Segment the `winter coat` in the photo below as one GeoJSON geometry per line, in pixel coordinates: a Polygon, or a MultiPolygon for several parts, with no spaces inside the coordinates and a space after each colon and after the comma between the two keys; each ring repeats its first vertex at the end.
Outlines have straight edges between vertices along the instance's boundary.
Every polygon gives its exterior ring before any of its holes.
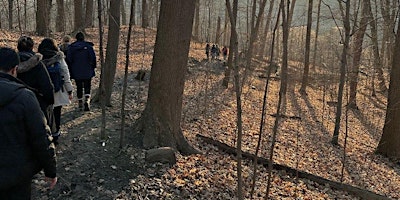
{"type": "Polygon", "coordinates": [[[43,169],[46,177],[52,178],[56,177],[56,163],[54,147],[49,138],[50,131],[43,114],[40,110],[39,104],[33,92],[28,89],[22,82],[10,75],[0,72],[0,155],[0,190],[5,190],[16,185],[22,181],[26,181],[31,179],[33,175],[43,169]]]}
{"type": "Polygon", "coordinates": [[[63,79],[63,85],[61,89],[62,90],[60,90],[54,94],[54,107],[66,105],[70,104],[69,95],[73,90],[73,86],[70,78],[70,74],[68,68],[68,67],[64,59],[64,54],[60,50],[57,54],[52,57],[51,58],[42,60],[43,63],[47,66],[49,66],[57,62],[61,63],[60,64],[61,70],[61,76],[63,79]]]}
{"type": "Polygon", "coordinates": [[[88,42],[84,41],[77,41],[71,44],[70,43],[68,50],[66,58],[69,69],[70,74],[72,79],[78,80],[89,79],[96,75],[94,70],[96,67],[96,58],[95,53],[93,49],[93,43],[88,42]]]}
{"type": "Polygon", "coordinates": [[[48,108],[48,107],[54,103],[54,88],[46,68],[41,61],[41,55],[33,52],[19,52],[20,59],[20,63],[17,72],[18,72],[17,77],[29,86],[37,90],[36,96],[38,100],[43,112],[45,112],[48,108]]]}

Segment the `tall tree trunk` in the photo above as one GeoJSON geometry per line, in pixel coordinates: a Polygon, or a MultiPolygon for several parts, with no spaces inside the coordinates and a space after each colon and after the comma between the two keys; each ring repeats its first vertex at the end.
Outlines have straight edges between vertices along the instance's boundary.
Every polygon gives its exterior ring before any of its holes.
{"type": "Polygon", "coordinates": [[[242,169],[242,130],[243,132],[242,123],[242,111],[241,94],[239,74],[238,63],[238,56],[237,58],[238,52],[238,35],[236,29],[237,18],[238,8],[238,0],[233,0],[233,8],[230,4],[230,0],[226,0],[226,8],[228,12],[230,18],[231,28],[231,42],[232,46],[230,46],[231,50],[231,54],[235,54],[234,63],[234,70],[235,88],[237,108],[237,133],[238,131],[237,140],[237,149],[236,147],[237,155],[237,175],[238,179],[237,190],[237,196],[239,200],[243,200],[244,198],[243,190],[242,169]]]}
{"type": "Polygon", "coordinates": [[[84,29],[83,9],[83,4],[82,0],[74,0],[74,32],[83,31],[84,29]]]}
{"type": "Polygon", "coordinates": [[[147,28],[149,25],[148,13],[148,9],[147,0],[142,0],[142,28],[147,28]]]}
{"type": "Polygon", "coordinates": [[[127,20],[126,11],[125,7],[126,8],[125,0],[121,0],[121,5],[120,3],[121,9],[120,7],[121,13],[122,26],[123,25],[127,25],[127,20]]]}
{"type": "Polygon", "coordinates": [[[343,16],[344,23],[344,27],[345,35],[343,47],[341,58],[340,73],[340,81],[338,91],[338,101],[336,110],[335,127],[332,139],[332,144],[336,145],[338,144],[338,140],[340,128],[342,111],[343,97],[345,81],[347,62],[347,55],[349,47],[350,35],[350,1],[346,1],[345,6],[345,16],[343,16]]]}
{"type": "Polygon", "coordinates": [[[94,0],[87,0],[86,3],[86,9],[85,24],[85,28],[92,27],[93,27],[94,22],[93,18],[94,6],[94,0]]]}
{"type": "MultiPolygon", "coordinates": [[[[257,17],[254,10],[253,13],[254,17],[253,15],[251,22],[252,26],[254,23],[254,27],[251,27],[251,31],[249,45],[247,49],[246,62],[246,68],[242,79],[241,88],[244,86],[246,80],[248,75],[253,71],[251,64],[252,58],[253,57],[254,45],[257,38],[259,28],[261,23],[261,19],[263,15],[265,8],[267,0],[263,0],[260,5],[259,10],[258,16],[257,17]],[[257,20],[254,19],[257,18],[257,20]]],[[[256,5],[252,8],[255,10],[256,9],[256,5]]],[[[256,4],[256,1],[254,1],[254,4],[256,4]]]]}
{"type": "Polygon", "coordinates": [[[275,0],[271,0],[269,5],[268,12],[266,16],[265,23],[264,32],[262,36],[260,37],[262,38],[260,50],[259,55],[263,57],[265,54],[267,46],[266,43],[267,45],[268,34],[270,27],[271,19],[274,6],[275,0]]]}
{"type": "Polygon", "coordinates": [[[14,29],[13,26],[13,13],[14,1],[12,0],[8,0],[8,20],[9,30],[13,30],[14,29]]]}
{"type": "Polygon", "coordinates": [[[308,11],[306,37],[305,57],[304,64],[304,69],[302,81],[302,84],[300,89],[300,93],[302,94],[306,94],[306,89],[308,85],[309,67],[310,59],[311,39],[311,30],[312,20],[313,4],[313,0],[309,0],[308,11]]]}
{"type": "Polygon", "coordinates": [[[292,24],[292,21],[295,7],[296,1],[297,0],[288,1],[290,2],[290,8],[288,16],[288,22],[289,28],[292,24]]]}
{"type": "Polygon", "coordinates": [[[395,46],[393,54],[393,59],[391,71],[390,76],[390,81],[388,95],[388,100],[386,112],[386,116],[384,125],[383,129],[383,133],[376,151],[380,154],[397,159],[400,159],[400,132],[399,134],[400,126],[400,104],[398,103],[400,100],[400,79],[397,77],[400,73],[400,57],[397,55],[400,55],[400,29],[398,26],[398,22],[395,42],[395,46]]]}
{"type": "Polygon", "coordinates": [[[371,37],[373,50],[374,58],[374,66],[376,70],[379,83],[378,87],[379,87],[380,92],[387,92],[386,82],[384,77],[383,74],[382,62],[380,57],[378,39],[377,24],[374,18],[374,16],[372,12],[370,0],[367,0],[366,3],[368,7],[367,9],[368,13],[369,24],[371,27],[371,37]]]}
{"type": "Polygon", "coordinates": [[[147,104],[145,109],[142,114],[141,118],[138,122],[138,126],[144,135],[143,140],[143,145],[147,148],[152,148],[158,146],[167,146],[175,148],[184,154],[189,154],[198,152],[190,145],[183,135],[181,128],[182,104],[182,99],[184,87],[184,77],[187,67],[188,55],[194,15],[195,4],[195,0],[171,0],[167,1],[161,1],[160,17],[158,25],[149,87],[147,104]]]}
{"type": "Polygon", "coordinates": [[[49,22],[49,17],[48,0],[37,0],[37,4],[36,23],[36,30],[38,35],[43,36],[48,36],[49,34],[49,25],[48,20],[49,22]]]}
{"type": "Polygon", "coordinates": [[[193,38],[198,41],[200,40],[200,31],[199,33],[200,29],[199,30],[200,26],[200,0],[195,0],[195,10],[194,23],[193,38]]]}
{"type": "Polygon", "coordinates": [[[107,48],[105,63],[104,85],[105,89],[105,103],[107,106],[111,106],[111,97],[114,80],[116,69],[118,51],[120,31],[120,0],[114,0],[110,5],[110,9],[109,26],[107,44],[106,50],[107,48]]]}
{"type": "Polygon", "coordinates": [[[215,43],[218,44],[219,44],[220,40],[221,26],[221,18],[218,16],[217,24],[216,35],[215,43]]]}
{"type": "Polygon", "coordinates": [[[56,24],[56,31],[59,32],[65,32],[66,24],[65,10],[64,5],[64,0],[57,0],[57,14],[56,19],[57,23],[56,24]]]}
{"type": "Polygon", "coordinates": [[[317,17],[316,28],[315,33],[314,46],[313,59],[312,70],[315,71],[316,67],[316,56],[318,44],[318,38],[320,26],[320,17],[321,5],[321,1],[323,0],[318,0],[317,17]]]}
{"type": "Polygon", "coordinates": [[[105,72],[103,46],[103,30],[102,11],[103,7],[102,4],[102,0],[98,0],[98,9],[97,7],[98,15],[98,21],[99,29],[98,27],[99,35],[99,48],[100,66],[101,72],[100,77],[99,90],[99,100],[101,104],[101,109],[102,113],[101,120],[101,130],[100,137],[103,141],[106,137],[105,129],[106,127],[106,117],[105,100],[104,95],[105,97],[104,77],[105,72]]]}
{"type": "Polygon", "coordinates": [[[352,46],[353,56],[352,67],[349,73],[349,102],[348,107],[350,108],[357,109],[357,103],[356,99],[358,83],[358,76],[360,65],[362,51],[363,47],[362,46],[364,37],[368,23],[368,16],[367,18],[368,12],[367,10],[368,8],[366,0],[362,0],[362,8],[361,17],[359,25],[356,30],[354,34],[354,41],[352,46]]]}

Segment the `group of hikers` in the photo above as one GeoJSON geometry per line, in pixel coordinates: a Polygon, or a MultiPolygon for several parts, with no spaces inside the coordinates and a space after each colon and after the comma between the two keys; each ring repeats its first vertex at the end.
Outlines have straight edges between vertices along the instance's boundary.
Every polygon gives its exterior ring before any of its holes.
{"type": "Polygon", "coordinates": [[[0,195],[0,199],[31,199],[31,183],[32,177],[43,169],[46,179],[51,190],[57,182],[55,152],[54,150],[60,136],[61,107],[70,104],[73,99],[73,85],[71,79],[75,81],[79,110],[90,111],[91,78],[95,76],[96,58],[93,48],[93,43],[85,41],[85,36],[81,31],[75,35],[76,41],[70,44],[71,36],[64,36],[62,43],[58,46],[52,38],[44,38],[37,48],[37,53],[33,52],[34,42],[30,36],[21,36],[18,40],[17,48],[18,52],[8,47],[0,47],[0,138],[0,195]]]}
{"type": "MultiPolygon", "coordinates": [[[[219,60],[220,54],[221,54],[221,50],[218,45],[219,44],[213,44],[212,46],[208,43],[207,42],[205,49],[205,53],[207,57],[207,60],[209,60],[211,53],[211,60],[219,60]]],[[[225,45],[222,49],[222,51],[223,59],[226,60],[227,58],[228,53],[228,49],[225,45]]]]}

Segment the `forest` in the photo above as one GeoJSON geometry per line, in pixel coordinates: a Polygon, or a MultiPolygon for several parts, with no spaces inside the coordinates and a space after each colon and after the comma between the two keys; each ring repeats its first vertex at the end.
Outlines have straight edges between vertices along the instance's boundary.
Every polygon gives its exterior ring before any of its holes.
{"type": "Polygon", "coordinates": [[[2,0],[0,4],[0,45],[16,49],[19,36],[28,35],[35,40],[35,52],[40,41],[49,37],[60,43],[66,34],[75,39],[75,33],[84,32],[87,41],[92,42],[97,58],[96,75],[93,80],[92,108],[89,112],[79,111],[76,96],[70,105],[62,107],[62,134],[56,147],[58,184],[50,191],[41,176],[35,176],[32,183],[32,199],[285,199],[400,199],[400,111],[400,80],[400,38],[399,19],[400,3],[396,0],[194,0],[2,0]],[[226,57],[213,52],[211,46],[228,49],[226,57]],[[210,45],[210,56],[206,51],[206,45],[210,45]]]}

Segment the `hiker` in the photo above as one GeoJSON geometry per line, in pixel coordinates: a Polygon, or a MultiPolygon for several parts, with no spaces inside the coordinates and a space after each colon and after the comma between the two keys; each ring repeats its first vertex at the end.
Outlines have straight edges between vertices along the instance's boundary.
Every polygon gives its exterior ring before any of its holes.
{"type": "Polygon", "coordinates": [[[52,133],[53,141],[56,145],[61,132],[60,131],[60,126],[61,112],[62,106],[70,104],[73,97],[72,93],[73,91],[73,86],[71,82],[68,67],[64,59],[64,55],[62,51],[59,51],[53,39],[48,38],[44,38],[38,47],[38,52],[44,56],[42,61],[46,67],[51,78],[54,86],[54,105],[53,110],[55,122],[56,131],[52,133]]]}
{"type": "Polygon", "coordinates": [[[219,61],[219,58],[221,51],[218,45],[216,45],[216,57],[219,61]]]}
{"type": "Polygon", "coordinates": [[[211,48],[212,59],[213,61],[216,57],[217,51],[215,44],[213,44],[211,48]]]}
{"type": "Polygon", "coordinates": [[[68,51],[68,48],[70,44],[71,38],[69,35],[65,35],[62,40],[62,43],[58,46],[61,51],[63,52],[64,56],[66,56],[68,51]]]}
{"type": "Polygon", "coordinates": [[[76,41],[69,46],[66,59],[71,77],[71,79],[74,79],[76,84],[77,90],[77,96],[80,110],[90,111],[91,82],[91,78],[95,76],[96,61],[96,57],[93,48],[93,43],[85,41],[85,37],[82,32],[78,32],[75,37],[76,41]],[[83,89],[85,95],[85,99],[83,102],[83,89]]]}
{"type": "Polygon", "coordinates": [[[206,45],[205,51],[207,58],[208,61],[209,59],[210,49],[210,45],[208,42],[206,45]]]}
{"type": "Polygon", "coordinates": [[[18,41],[17,47],[20,60],[20,63],[17,69],[17,77],[30,87],[35,89],[35,93],[42,111],[46,118],[48,124],[52,132],[56,131],[54,120],[53,110],[54,98],[54,88],[46,68],[41,62],[42,58],[42,54],[35,54],[33,51],[34,42],[31,37],[25,36],[21,36],[18,41]]]}
{"type": "Polygon", "coordinates": [[[228,49],[225,45],[222,50],[223,58],[225,61],[227,59],[228,51],[228,49]]]}
{"type": "Polygon", "coordinates": [[[49,183],[52,190],[57,182],[56,171],[56,163],[54,146],[49,139],[48,135],[50,131],[34,93],[21,81],[16,78],[19,61],[18,54],[13,50],[9,48],[0,48],[0,126],[0,144],[1,148],[0,155],[0,199],[31,199],[31,184],[33,175],[44,169],[45,179],[49,183]]]}

